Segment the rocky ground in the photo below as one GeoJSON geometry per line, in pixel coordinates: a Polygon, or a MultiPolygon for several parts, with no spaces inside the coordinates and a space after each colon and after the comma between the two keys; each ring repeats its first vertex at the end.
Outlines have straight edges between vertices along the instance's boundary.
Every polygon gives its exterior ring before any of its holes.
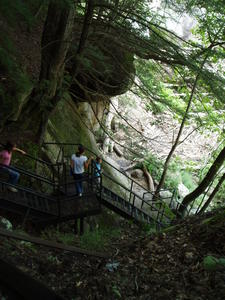
{"type": "MultiPolygon", "coordinates": [[[[158,234],[149,234],[132,224],[124,222],[121,231],[120,238],[112,238],[109,244],[100,250],[109,254],[109,258],[105,259],[81,255],[75,255],[46,248],[1,238],[0,243],[1,258],[12,262],[22,270],[46,284],[66,299],[74,300],[93,299],[144,299],[148,300],[161,299],[182,300],[186,299],[197,300],[221,300],[225,299],[225,270],[221,268],[209,271],[203,267],[203,258],[208,255],[220,258],[225,256],[225,220],[223,211],[223,216],[206,224],[205,217],[194,217],[187,219],[181,224],[169,231],[162,232],[158,234]]],[[[1,299],[10,299],[5,292],[1,299]]],[[[75,238],[73,243],[77,246],[79,238],[75,238]]],[[[208,218],[212,216],[208,214],[208,218]]]]}
{"type": "MultiPolygon", "coordinates": [[[[156,115],[146,109],[146,107],[148,100],[140,98],[128,91],[127,93],[112,100],[114,104],[111,108],[112,113],[114,114],[119,124],[115,137],[121,144],[129,147],[138,153],[151,153],[162,159],[166,158],[177,135],[181,124],[168,112],[156,115]],[[117,115],[118,111],[123,117],[123,119],[117,115]],[[118,101],[119,105],[114,103],[118,101]]],[[[183,161],[192,161],[200,163],[204,165],[208,160],[212,151],[216,149],[218,144],[217,139],[218,138],[217,134],[206,130],[202,133],[200,128],[196,128],[191,125],[188,125],[184,127],[180,140],[180,145],[176,148],[176,153],[183,161]]]]}

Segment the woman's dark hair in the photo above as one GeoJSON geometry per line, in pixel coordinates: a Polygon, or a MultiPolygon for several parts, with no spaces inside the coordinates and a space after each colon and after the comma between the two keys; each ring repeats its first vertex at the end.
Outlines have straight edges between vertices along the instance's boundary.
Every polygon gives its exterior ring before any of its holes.
{"type": "Polygon", "coordinates": [[[9,153],[12,152],[13,148],[14,148],[15,144],[10,141],[7,141],[4,147],[4,150],[7,150],[9,153]]]}
{"type": "Polygon", "coordinates": [[[80,152],[76,152],[76,157],[80,157],[81,155],[81,153],[80,152]]]}
{"type": "Polygon", "coordinates": [[[96,162],[99,163],[101,162],[101,157],[96,157],[96,162]]]}
{"type": "Polygon", "coordinates": [[[80,154],[84,153],[85,150],[83,146],[81,145],[78,146],[78,151],[80,154]]]}

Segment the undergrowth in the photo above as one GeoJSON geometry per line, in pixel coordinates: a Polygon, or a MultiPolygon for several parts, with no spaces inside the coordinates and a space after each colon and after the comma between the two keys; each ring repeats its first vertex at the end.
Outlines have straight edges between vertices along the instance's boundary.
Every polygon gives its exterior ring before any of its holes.
{"type": "Polygon", "coordinates": [[[120,230],[116,228],[117,229],[111,228],[100,228],[102,229],[97,229],[93,231],[88,231],[83,234],[80,238],[80,245],[82,248],[91,249],[101,250],[108,246],[109,246],[111,239],[116,238],[120,236],[120,230]]]}

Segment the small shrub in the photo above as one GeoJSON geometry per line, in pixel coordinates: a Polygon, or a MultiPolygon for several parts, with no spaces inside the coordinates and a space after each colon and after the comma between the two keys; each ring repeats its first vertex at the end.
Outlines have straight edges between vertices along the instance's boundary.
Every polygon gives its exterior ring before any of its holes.
{"type": "Polygon", "coordinates": [[[152,177],[156,180],[160,180],[161,172],[161,171],[163,167],[163,162],[157,158],[154,154],[149,154],[145,160],[144,165],[145,163],[145,165],[152,177]]]}
{"type": "Polygon", "coordinates": [[[185,171],[182,171],[181,174],[183,184],[190,190],[195,190],[193,189],[197,186],[196,185],[194,182],[191,174],[185,171]]]}
{"type": "Polygon", "coordinates": [[[75,237],[74,233],[70,232],[68,233],[62,232],[57,229],[53,228],[49,228],[45,230],[41,233],[41,236],[43,239],[52,240],[59,242],[60,242],[66,245],[70,245],[74,244],[75,238],[75,237]]]}
{"type": "Polygon", "coordinates": [[[102,250],[104,248],[109,244],[111,239],[119,236],[120,235],[120,231],[118,229],[102,228],[101,229],[97,229],[94,231],[85,232],[83,236],[81,236],[80,241],[81,248],[82,247],[88,249],[102,250]]]}
{"type": "Polygon", "coordinates": [[[141,226],[142,231],[146,234],[149,235],[156,233],[157,231],[156,225],[154,223],[150,224],[146,223],[142,223],[141,226]]]}
{"type": "Polygon", "coordinates": [[[51,263],[55,265],[57,265],[61,264],[61,261],[59,261],[58,257],[53,255],[48,255],[50,256],[46,256],[47,260],[51,263]]]}

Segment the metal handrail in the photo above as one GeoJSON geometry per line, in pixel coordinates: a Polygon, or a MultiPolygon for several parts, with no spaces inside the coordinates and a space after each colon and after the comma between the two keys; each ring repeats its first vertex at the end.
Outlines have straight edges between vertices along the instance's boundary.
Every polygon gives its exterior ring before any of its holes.
{"type": "MultiPolygon", "coordinates": [[[[111,167],[133,182],[135,184],[144,190],[146,190],[147,191],[143,193],[143,197],[144,199],[144,195],[147,194],[147,193],[153,195],[151,196],[155,196],[160,199],[160,197],[156,196],[154,193],[154,192],[148,190],[139,183],[136,181],[131,177],[126,174],[111,164],[107,161],[103,159],[102,160],[103,162],[111,167]]],[[[60,145],[60,151],[62,151],[63,146],[78,146],[81,144],[71,143],[67,143],[45,142],[42,144],[47,145],[60,145]]],[[[160,191],[171,191],[173,195],[174,194],[176,189],[169,188],[167,189],[160,189],[160,191]]],[[[87,147],[83,146],[83,148],[92,154],[94,154],[96,157],[96,153],[95,153],[87,147]]],[[[166,199],[170,197],[167,197],[163,199],[166,199]]],[[[173,200],[173,197],[172,198],[173,200]]]]}
{"type": "MultiPolygon", "coordinates": [[[[29,158],[33,160],[47,165],[50,166],[55,165],[48,162],[41,159],[35,157],[27,153],[23,154],[19,152],[18,152],[19,154],[29,158]]],[[[0,142],[0,147],[4,147],[5,146],[1,143],[0,142]]]]}
{"type": "MultiPolygon", "coordinates": [[[[158,212],[157,217],[155,218],[145,211],[138,207],[134,205],[136,195],[138,198],[139,196],[135,194],[134,195],[132,203],[129,202],[123,199],[123,200],[132,205],[132,209],[131,214],[134,218],[134,211],[135,209],[139,211],[147,216],[154,222],[161,226],[163,225],[161,221],[161,220],[163,217],[163,216],[168,220],[170,221],[170,218],[164,214],[164,209],[162,213],[157,207],[150,205],[152,204],[147,203],[150,208],[151,211],[155,211],[158,212]],[[160,221],[159,218],[160,214],[161,216],[160,221]]],[[[160,202],[158,203],[161,205],[164,203],[160,202]]],[[[104,187],[106,190],[110,191],[110,190],[104,187]]],[[[153,202],[154,204],[158,204],[157,202],[153,202]]],[[[114,192],[112,193],[116,195],[114,192]]]]}
{"type": "Polygon", "coordinates": [[[28,171],[20,167],[7,166],[0,163],[0,167],[1,167],[5,169],[9,169],[13,170],[18,171],[22,174],[26,175],[41,181],[49,184],[50,185],[54,186],[55,184],[55,182],[48,179],[42,176],[37,174],[30,171],[28,171]]]}
{"type": "MultiPolygon", "coordinates": [[[[20,185],[16,185],[16,188],[19,190],[27,192],[36,196],[41,197],[43,198],[54,202],[55,200],[55,198],[47,196],[45,195],[47,194],[43,194],[35,191],[34,190],[27,187],[22,186],[20,185]]],[[[12,184],[8,182],[4,181],[0,179],[0,183],[5,185],[15,187],[15,185],[12,184]]]]}
{"type": "MultiPolygon", "coordinates": [[[[37,191],[28,187],[25,187],[18,184],[17,185],[14,185],[8,182],[0,180],[1,183],[5,185],[14,187],[16,186],[17,189],[28,193],[52,202],[57,202],[58,204],[58,199],[56,199],[47,195],[44,193],[37,192],[37,191]]],[[[17,170],[21,173],[20,174],[30,177],[28,178],[33,178],[40,182],[44,182],[53,187],[53,191],[55,191],[55,183],[45,179],[44,177],[37,175],[36,175],[33,173],[25,170],[21,168],[15,168],[10,166],[0,165],[4,167],[1,169],[8,169],[17,170]]],[[[58,213],[59,215],[59,212],[58,213]]]]}
{"type": "MultiPolygon", "coordinates": [[[[150,208],[150,210],[154,209],[154,210],[159,212],[157,213],[161,213],[160,210],[161,209],[158,209],[154,206],[148,201],[147,201],[142,198],[137,194],[133,191],[132,191],[126,187],[119,183],[109,176],[105,174],[103,174],[107,177],[115,183],[116,183],[121,187],[127,191],[130,192],[130,195],[133,195],[133,201],[132,206],[139,209],[140,211],[144,211],[142,209],[137,207],[135,204],[135,198],[137,198],[142,201],[141,207],[143,207],[144,204],[150,208]]],[[[161,204],[159,205],[165,204],[161,201],[151,201],[154,205],[157,204],[161,204]]],[[[168,220],[169,218],[169,217],[165,215],[164,215],[168,220]]],[[[124,199],[126,202],[130,203],[130,202],[124,199]]],[[[131,200],[131,197],[130,198],[131,200]]]]}
{"type": "MultiPolygon", "coordinates": [[[[161,199],[160,201],[160,197],[157,197],[159,201],[157,203],[157,199],[151,202],[155,204],[160,204],[160,208],[159,209],[154,206],[148,201],[145,200],[144,197],[141,197],[134,192],[133,193],[132,188],[134,183],[136,184],[143,189],[146,190],[146,189],[132,178],[126,174],[125,174],[108,162],[103,159],[104,164],[105,163],[120,173],[131,181],[131,189],[128,188],[123,185],[108,175],[104,172],[103,171],[102,175],[108,178],[115,183],[130,193],[130,201],[133,194],[133,211],[134,207],[139,209],[143,211],[142,209],[135,206],[135,200],[138,199],[142,201],[142,203],[141,208],[145,203],[151,210],[155,210],[158,211],[157,220],[161,214],[161,220],[163,216],[170,220],[170,218],[164,214],[165,208],[165,204],[161,199]],[[162,206],[163,204],[163,212],[160,211],[162,206]]],[[[60,145],[60,151],[62,151],[64,155],[65,154],[64,150],[64,146],[78,146],[81,144],[69,143],[65,143],[47,142],[43,143],[46,145],[60,145]]],[[[92,154],[97,155],[92,151],[90,150],[86,147],[83,148],[92,154]]],[[[151,194],[153,197],[154,195],[155,194],[150,191],[146,191],[143,195],[147,193],[151,194]]],[[[169,198],[171,197],[167,197],[165,199],[169,198]]]]}
{"type": "MultiPolygon", "coordinates": [[[[111,167],[126,177],[130,180],[132,181],[141,188],[145,190],[147,189],[144,187],[136,181],[131,177],[126,174],[111,164],[107,161],[103,159],[102,160],[103,162],[111,167]]],[[[68,146],[78,146],[81,144],[69,143],[63,143],[49,142],[45,142],[42,144],[47,145],[59,145],[63,146],[61,145],[68,146]]],[[[83,147],[83,148],[92,154],[96,156],[96,153],[91,150],[88,148],[84,146],[83,147]]],[[[152,193],[153,196],[155,194],[150,191],[147,192],[152,193]]]]}
{"type": "Polygon", "coordinates": [[[26,153],[27,154],[21,154],[24,155],[26,157],[27,157],[37,162],[44,164],[48,166],[54,166],[57,164],[53,164],[43,160],[35,157],[31,155],[26,153]]]}

